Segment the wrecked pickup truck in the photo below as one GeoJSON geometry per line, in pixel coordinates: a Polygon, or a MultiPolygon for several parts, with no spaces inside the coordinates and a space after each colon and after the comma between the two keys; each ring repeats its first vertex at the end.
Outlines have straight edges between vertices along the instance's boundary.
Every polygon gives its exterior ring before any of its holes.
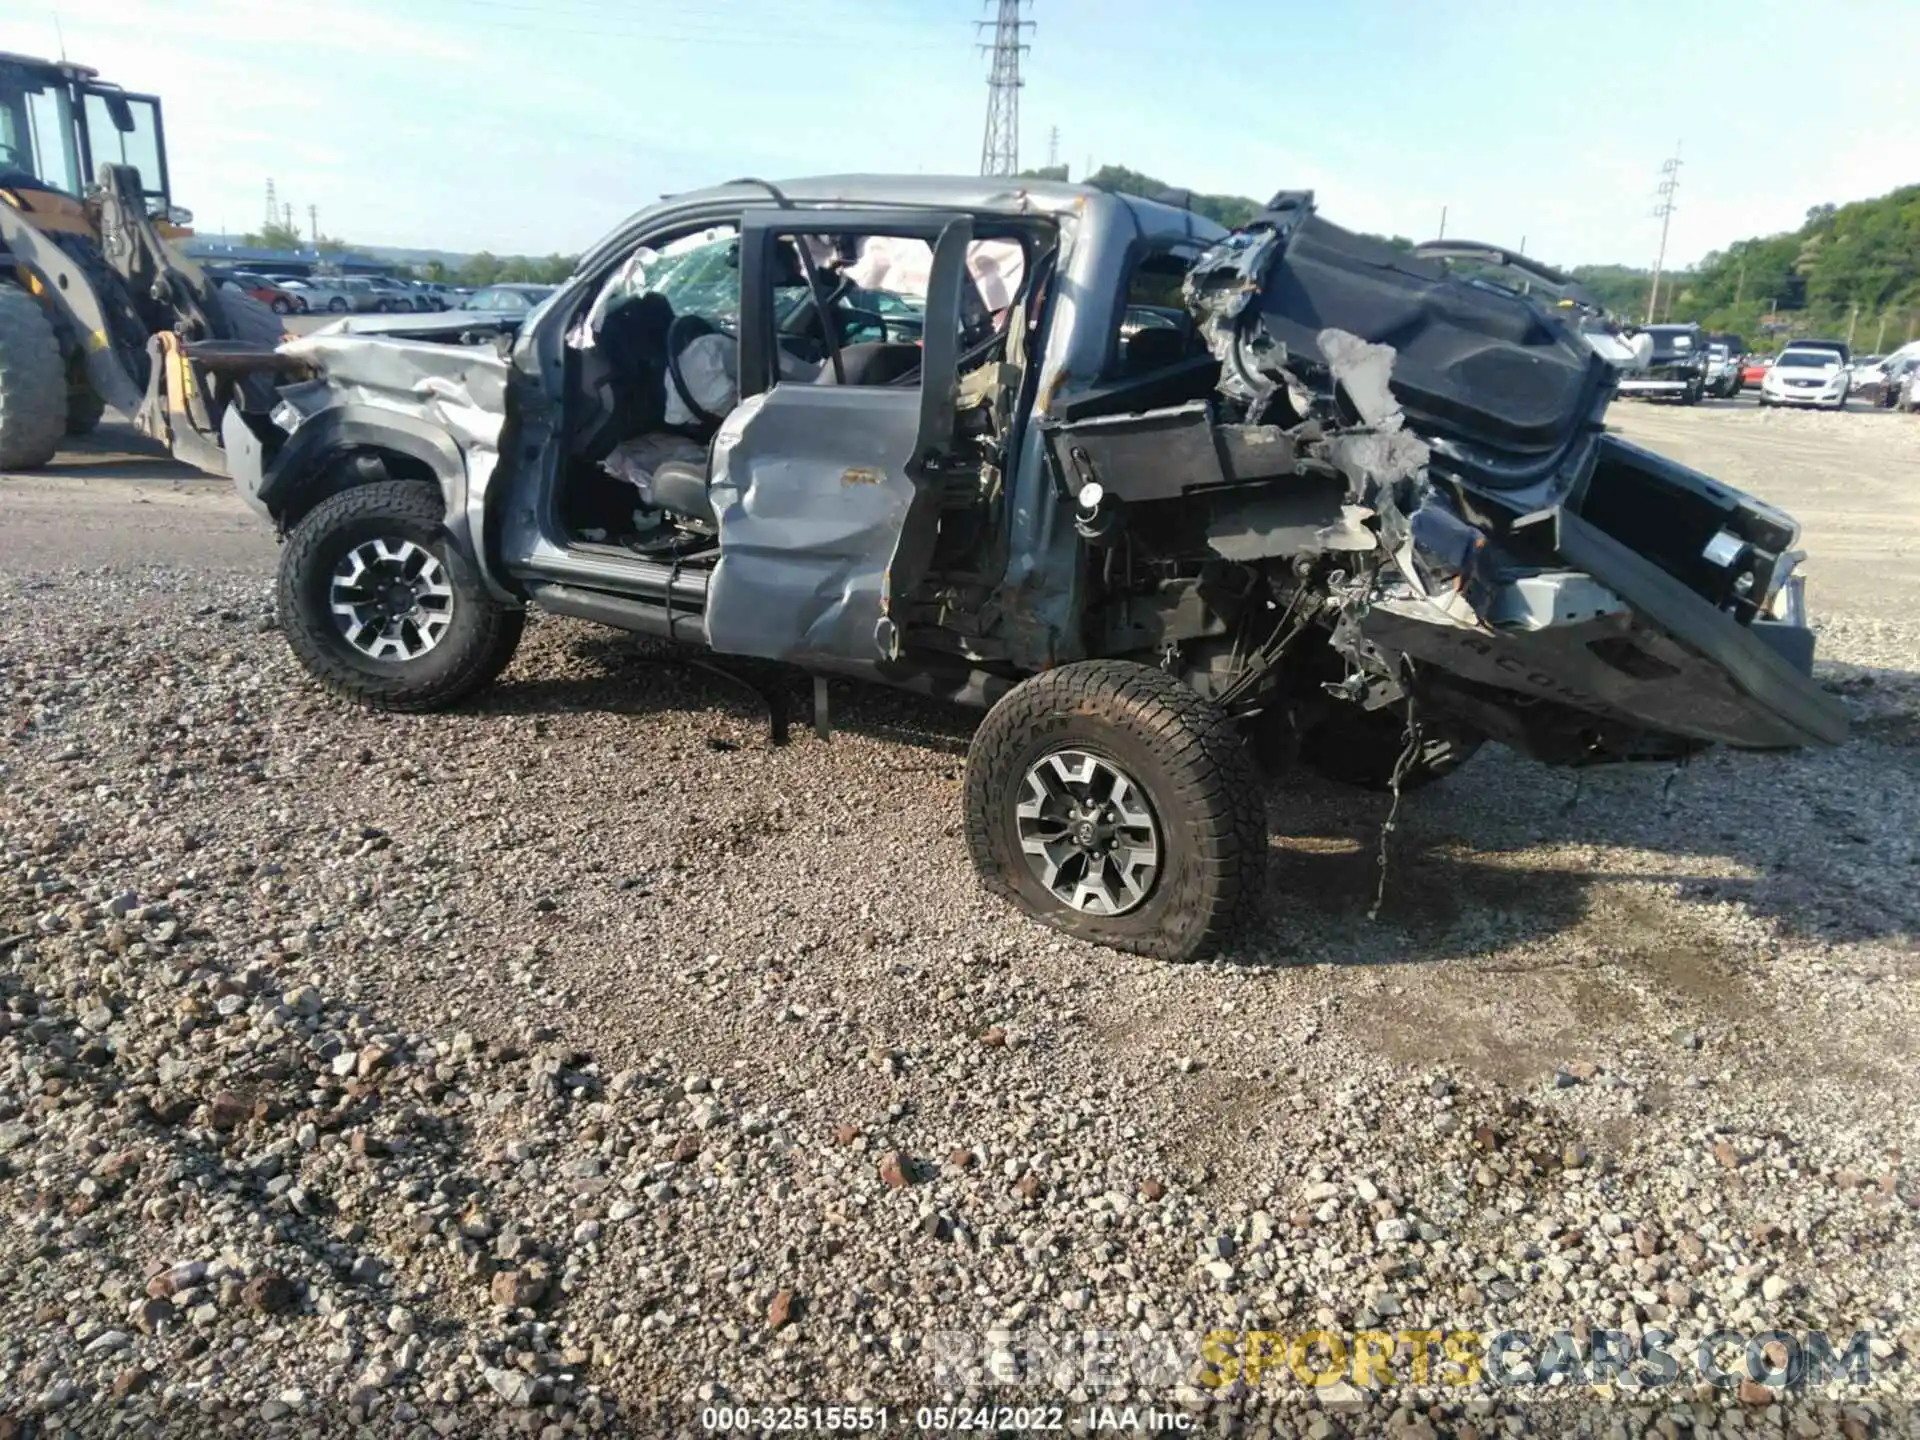
{"type": "Polygon", "coordinates": [[[1256,751],[1396,794],[1446,774],[1489,738],[1556,765],[1677,758],[1713,742],[1765,750],[1842,741],[1844,716],[1813,681],[1794,520],[1767,505],[1603,430],[1617,375],[1567,319],[1531,296],[1474,282],[1335,227],[1293,192],[1231,235],[1183,208],[1066,184],[916,177],[733,183],[646,209],[584,258],[573,278],[499,344],[462,344],[457,317],[405,317],[290,342],[272,425],[229,411],[228,458],[243,496],[286,536],[277,585],[283,627],[300,662],[327,689],[378,707],[424,711],[469,697],[508,664],[529,606],[813,673],[877,681],[986,708],[966,764],[964,833],[988,888],[1060,929],[1147,955],[1186,959],[1213,951],[1253,906],[1265,878],[1266,827],[1256,751]]]}

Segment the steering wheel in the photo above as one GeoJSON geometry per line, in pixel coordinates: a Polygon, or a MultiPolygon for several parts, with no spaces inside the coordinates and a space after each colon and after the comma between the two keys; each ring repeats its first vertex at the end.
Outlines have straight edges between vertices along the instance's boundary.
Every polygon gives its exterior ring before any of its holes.
{"type": "Polygon", "coordinates": [[[821,298],[818,307],[823,334],[828,324],[833,323],[838,315],[871,324],[879,330],[881,342],[887,342],[893,339],[890,327],[899,323],[878,310],[844,303],[847,295],[859,287],[843,272],[836,272],[833,284],[821,298]]]}
{"type": "Polygon", "coordinates": [[[718,326],[701,315],[688,313],[676,316],[670,324],[665,339],[666,367],[669,380],[683,405],[700,422],[716,429],[723,423],[724,417],[707,410],[695,398],[681,368],[680,357],[687,346],[703,336],[726,333],[718,326]]]}

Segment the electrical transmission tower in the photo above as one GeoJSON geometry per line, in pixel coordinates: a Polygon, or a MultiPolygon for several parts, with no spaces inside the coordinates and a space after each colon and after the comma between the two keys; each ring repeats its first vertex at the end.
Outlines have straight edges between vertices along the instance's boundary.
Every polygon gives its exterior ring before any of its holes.
{"type": "Polygon", "coordinates": [[[1050,127],[1049,136],[1047,165],[1051,169],[1059,166],[1059,157],[1060,131],[1058,125],[1050,127]]]}
{"type": "Polygon", "coordinates": [[[1658,201],[1652,214],[1662,222],[1660,244],[1654,267],[1646,324],[1653,324],[1656,318],[1660,284],[1668,240],[1671,216],[1675,208],[1674,197],[1679,185],[1678,174],[1682,161],[1678,153],[1679,147],[1677,142],[1675,155],[1662,163],[1661,170],[1662,178],[1656,189],[1658,201]]]}
{"type": "Polygon", "coordinates": [[[272,177],[268,177],[266,181],[265,194],[265,224],[271,226],[279,222],[280,211],[280,205],[277,200],[275,183],[272,177]]]}
{"type": "MultiPolygon", "coordinates": [[[[1029,47],[1024,41],[1024,34],[1033,28],[1033,22],[1020,18],[1026,0],[998,0],[997,19],[991,23],[993,38],[991,45],[981,44],[979,48],[993,57],[988,81],[990,96],[982,148],[981,174],[987,176],[1012,176],[1018,171],[1019,93],[1023,83],[1020,77],[1020,57],[1029,47]]],[[[990,22],[979,21],[976,28],[986,30],[990,22]]]]}

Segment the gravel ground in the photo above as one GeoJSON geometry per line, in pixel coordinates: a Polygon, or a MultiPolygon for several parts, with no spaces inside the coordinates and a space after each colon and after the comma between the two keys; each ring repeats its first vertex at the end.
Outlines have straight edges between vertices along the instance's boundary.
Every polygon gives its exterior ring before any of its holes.
{"type": "Polygon", "coordinates": [[[1269,912],[1227,962],[1174,968],[1059,939],[981,895],[957,829],[967,716],[876,691],[840,693],[837,735],[773,748],[758,699],[651,646],[575,623],[540,619],[500,687],[462,714],[380,718],[327,701],[298,675],[270,615],[271,542],[221,488],[88,449],[62,474],[0,481],[0,1208],[0,1432],[468,1433],[697,1432],[701,1404],[924,1403],[974,1396],[1070,1407],[1138,1395],[1258,1434],[1913,1434],[1920,1348],[1920,1175],[1915,1174],[1920,747],[1920,429],[1894,417],[1618,407],[1623,429],[1796,511],[1806,522],[1825,679],[1855,711],[1857,740],[1833,754],[1709,756],[1684,769],[1556,775],[1495,749],[1402,807],[1380,920],[1369,922],[1383,804],[1295,776],[1274,783],[1269,912]],[[1202,1331],[1570,1331],[1572,1375],[1541,1389],[1415,1382],[1404,1352],[1389,1387],[1310,1389],[1277,1365],[1250,1391],[1195,1363],[1202,1331]],[[1693,1369],[1692,1346],[1712,1330],[1870,1332],[1870,1383],[1714,1388],[1693,1369]],[[1682,1335],[1675,1384],[1577,1384],[1614,1331],[1682,1335]],[[1183,1360],[1103,1374],[1072,1346],[1089,1329],[1151,1337],[1183,1360]]]}

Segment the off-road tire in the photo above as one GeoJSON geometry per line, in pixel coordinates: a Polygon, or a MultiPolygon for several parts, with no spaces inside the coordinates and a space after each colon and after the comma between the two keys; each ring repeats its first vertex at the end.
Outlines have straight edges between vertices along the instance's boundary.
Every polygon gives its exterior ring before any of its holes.
{"type": "MultiPolygon", "coordinates": [[[[1364,790],[1384,792],[1392,790],[1394,771],[1406,747],[1404,714],[1396,707],[1369,711],[1354,710],[1316,725],[1300,736],[1297,757],[1300,764],[1333,782],[1364,790]]],[[[1470,760],[1484,742],[1484,737],[1437,721],[1422,720],[1420,750],[1401,772],[1399,790],[1405,793],[1425,787],[1453,773],[1470,760]]]]}
{"type": "MultiPolygon", "coordinates": [[[[265,303],[243,292],[216,289],[215,297],[232,340],[251,346],[276,347],[287,337],[284,319],[265,303]]],[[[270,375],[253,375],[240,382],[247,395],[246,409],[268,410],[274,402],[276,380],[270,375]]]]}
{"type": "Polygon", "coordinates": [[[1265,880],[1267,835],[1264,799],[1256,770],[1231,719],[1164,671],[1131,662],[1099,660],[1070,664],[1040,674],[1016,687],[992,709],[973,737],[965,773],[965,820],[969,853],[986,889],[1053,927],[1096,943],[1173,962],[1207,957],[1255,913],[1265,880]],[[1015,810],[1030,765],[1063,747],[1091,752],[1118,765],[1140,786],[1153,810],[1163,851],[1155,882],[1138,906],[1116,916],[1074,910],[1041,884],[1019,847],[1015,810]]]}
{"type": "Polygon", "coordinates": [[[51,461],[66,431],[68,398],[67,372],[53,327],[38,303],[25,291],[9,283],[0,283],[0,470],[37,468],[51,461]]]}
{"type": "Polygon", "coordinates": [[[70,436],[81,436],[89,433],[97,427],[106,409],[105,401],[93,388],[84,358],[76,352],[69,360],[65,433],[70,436]]]}
{"type": "Polygon", "coordinates": [[[351,487],[324,500],[304,517],[287,541],[279,562],[277,597],[281,625],[297,658],[310,675],[331,693],[383,711],[424,712],[453,706],[493,682],[510,661],[523,632],[524,612],[495,602],[445,531],[443,498],[436,487],[424,481],[385,481],[351,487]],[[352,546],[375,537],[409,540],[429,550],[446,570],[454,592],[454,615],[447,632],[429,652],[413,660],[376,660],[353,648],[341,633],[330,610],[329,593],[333,568],[352,546]]]}

